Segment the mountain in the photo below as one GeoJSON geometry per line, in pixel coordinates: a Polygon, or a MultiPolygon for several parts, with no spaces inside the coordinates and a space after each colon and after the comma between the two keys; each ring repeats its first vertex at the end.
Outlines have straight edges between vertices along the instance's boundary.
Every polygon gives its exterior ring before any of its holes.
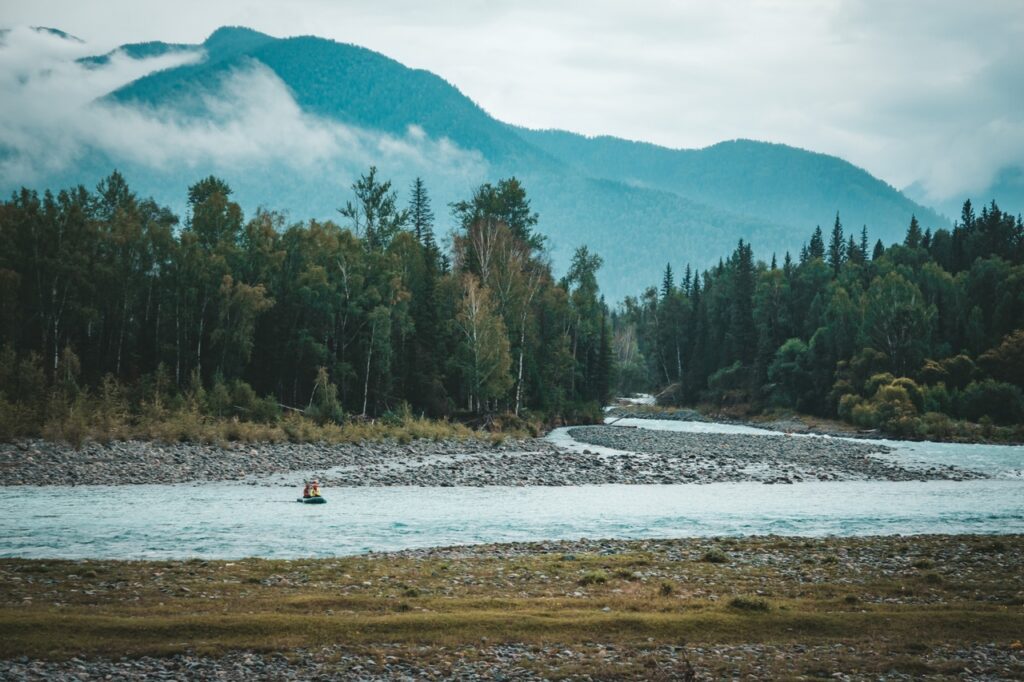
{"type": "MultiPolygon", "coordinates": [[[[1002,211],[1015,215],[1024,214],[1024,167],[1011,165],[1001,169],[991,183],[984,189],[974,192],[968,197],[961,197],[935,203],[936,208],[951,219],[956,219],[960,216],[964,198],[970,198],[977,212],[983,205],[987,205],[994,200],[1002,211]]],[[[927,201],[928,195],[921,183],[915,183],[903,189],[905,195],[917,201],[927,201]]]]}
{"type": "MultiPolygon", "coordinates": [[[[900,240],[912,213],[933,229],[949,221],[860,169],[838,158],[777,144],[739,140],[696,150],[678,150],[608,137],[591,138],[567,132],[527,130],[496,120],[457,88],[431,72],[410,68],[368,49],[314,37],[275,38],[246,28],[227,27],[216,30],[201,46],[143,43],[122,47],[129,56],[154,56],[182,50],[203,50],[204,60],[150,74],[107,95],[104,101],[157,113],[161,120],[212,122],[231,116],[230,107],[220,106],[236,77],[257,68],[271,71],[308,119],[344,127],[354,150],[306,169],[273,159],[258,163],[207,162],[164,160],[157,164],[93,148],[51,183],[94,182],[117,166],[140,194],[150,195],[182,212],[187,185],[212,172],[223,176],[235,190],[235,197],[250,212],[260,205],[287,211],[291,219],[338,218],[335,209],[349,197],[348,186],[358,172],[374,162],[404,196],[411,179],[422,174],[433,196],[441,234],[448,230],[445,204],[467,196],[475,185],[513,175],[523,180],[549,242],[556,267],[564,269],[575,247],[584,243],[605,258],[599,280],[610,301],[638,292],[639,284],[657,280],[667,261],[678,269],[688,262],[704,269],[732,251],[740,237],[752,243],[759,256],[798,250],[817,224],[830,227],[838,210],[847,228],[857,231],[866,223],[873,239],[900,240]]],[[[86,59],[91,66],[101,66],[111,55],[86,59]]]]}

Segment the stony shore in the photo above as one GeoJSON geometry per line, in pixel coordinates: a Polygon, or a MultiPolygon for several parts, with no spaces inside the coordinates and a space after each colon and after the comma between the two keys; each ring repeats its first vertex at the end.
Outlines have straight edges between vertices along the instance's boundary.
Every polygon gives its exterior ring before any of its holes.
{"type": "Polygon", "coordinates": [[[976,473],[953,468],[907,469],[875,455],[888,451],[884,446],[834,439],[666,432],[611,426],[588,426],[569,429],[576,440],[599,448],[563,448],[546,439],[466,440],[415,440],[405,444],[392,441],[350,444],[236,443],[225,446],[185,443],[138,442],[86,443],[79,451],[65,444],[37,440],[0,444],[0,486],[27,485],[101,485],[237,481],[269,485],[294,485],[303,475],[314,476],[329,486],[550,486],[600,484],[661,484],[751,481],[767,483],[790,483],[811,480],[963,480],[983,477],[976,473]]]}
{"type": "Polygon", "coordinates": [[[889,453],[891,449],[877,444],[827,438],[780,435],[757,435],[677,432],[613,426],[586,426],[573,428],[568,431],[576,440],[598,446],[637,453],[626,461],[639,471],[653,471],[676,482],[692,483],[754,481],[769,483],[791,483],[809,480],[833,481],[848,480],[921,481],[932,480],[967,480],[985,478],[982,474],[949,466],[910,469],[874,455],[889,453]]]}
{"type": "Polygon", "coordinates": [[[46,661],[24,659],[0,662],[0,680],[79,682],[86,680],[222,680],[230,682],[257,680],[357,680],[361,682],[435,680],[470,682],[490,680],[521,680],[533,682],[555,679],[602,680],[771,680],[779,668],[790,679],[804,680],[827,679],[843,682],[865,682],[883,679],[892,682],[920,680],[924,672],[929,680],[1000,681],[1019,680],[1024,671],[1024,657],[1019,650],[988,644],[953,645],[930,647],[913,652],[913,663],[880,672],[870,662],[864,672],[846,661],[871,661],[880,653],[873,648],[839,644],[819,646],[750,644],[705,646],[619,646],[596,643],[569,647],[509,643],[497,645],[475,644],[434,651],[424,646],[418,654],[434,654],[436,662],[415,663],[406,659],[408,647],[386,645],[369,654],[337,646],[268,655],[245,651],[214,657],[181,654],[166,658],[143,657],[138,659],[46,661]],[[599,671],[582,672],[591,661],[600,661],[599,671]],[[777,663],[769,673],[767,662],[777,663]]]}
{"type": "Polygon", "coordinates": [[[1024,678],[1024,581],[1024,537],[916,536],[812,539],[771,537],[662,540],[585,540],[437,548],[339,559],[141,562],[0,560],[0,680],[261,680],[284,679],[430,680],[655,679],[1015,680],[1024,678]]]}

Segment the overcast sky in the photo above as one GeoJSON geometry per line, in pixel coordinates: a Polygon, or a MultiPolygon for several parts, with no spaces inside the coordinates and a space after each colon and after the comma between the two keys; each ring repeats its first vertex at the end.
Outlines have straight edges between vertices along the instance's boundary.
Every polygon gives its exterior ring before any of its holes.
{"type": "Polygon", "coordinates": [[[499,119],[535,128],[561,128],[589,134],[608,134],[676,147],[699,147],[739,137],[781,142],[844,157],[900,188],[919,180],[935,201],[983,188],[1001,166],[1024,163],[1024,3],[1020,0],[925,1],[911,2],[852,0],[791,2],[750,0],[692,2],[597,0],[567,3],[532,0],[501,2],[455,0],[431,6],[415,0],[171,1],[0,0],[0,24],[54,26],[80,37],[99,53],[122,43],[148,40],[199,43],[219,25],[244,25],[278,36],[312,34],[370,47],[409,65],[439,73],[499,119]]]}

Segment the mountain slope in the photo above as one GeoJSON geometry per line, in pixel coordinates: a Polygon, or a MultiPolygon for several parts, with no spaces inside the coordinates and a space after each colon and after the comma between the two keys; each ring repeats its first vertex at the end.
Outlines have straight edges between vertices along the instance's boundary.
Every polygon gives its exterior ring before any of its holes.
{"type": "Polygon", "coordinates": [[[525,140],[584,172],[636,186],[662,189],[687,198],[788,225],[806,225],[811,221],[825,223],[837,210],[848,226],[868,225],[870,229],[884,234],[904,229],[913,212],[925,225],[940,226],[947,222],[934,211],[915,203],[887,184],[859,168],[841,159],[784,145],[746,140],[724,142],[702,149],[680,150],[610,137],[590,138],[562,131],[540,131],[516,129],[525,140]]]}
{"type": "MultiPolygon", "coordinates": [[[[468,195],[476,184],[513,175],[521,177],[541,218],[540,230],[549,236],[556,267],[565,268],[575,246],[586,244],[605,258],[600,284],[611,301],[637,292],[638,283],[654,282],[668,260],[677,268],[688,262],[702,268],[714,264],[742,238],[752,242],[759,256],[768,258],[773,251],[798,250],[816,224],[830,225],[838,209],[846,226],[857,230],[866,222],[873,237],[900,239],[913,212],[929,227],[946,223],[943,219],[862,170],[836,158],[779,145],[747,141],[728,142],[701,150],[676,150],[607,137],[591,138],[559,131],[529,131],[500,122],[442,78],[424,70],[411,69],[372,50],[313,37],[275,38],[249,29],[228,26],[217,30],[199,47],[150,42],[123,47],[128,56],[153,56],[186,49],[203,49],[205,60],[149,74],[106,96],[106,101],[153,113],[162,121],[193,121],[202,126],[234,113],[225,98],[233,78],[257,67],[272,72],[307,119],[347,127],[364,148],[306,166],[277,158],[243,162],[173,159],[147,162],[95,148],[48,181],[48,186],[94,182],[117,166],[140,194],[150,195],[182,212],[187,185],[210,172],[224,176],[247,212],[261,206],[288,211],[290,219],[335,218],[355,175],[374,162],[403,195],[414,176],[422,174],[433,197],[441,234],[448,230],[445,205],[468,195]],[[404,145],[413,149],[405,156],[390,153],[404,145]],[[450,168],[449,153],[465,167],[450,168]]],[[[102,66],[107,55],[91,59],[93,66],[102,66]]]]}

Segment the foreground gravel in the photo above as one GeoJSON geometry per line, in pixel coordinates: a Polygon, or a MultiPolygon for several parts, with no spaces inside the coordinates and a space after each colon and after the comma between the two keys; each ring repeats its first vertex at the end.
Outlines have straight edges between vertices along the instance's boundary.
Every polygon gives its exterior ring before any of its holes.
{"type": "Polygon", "coordinates": [[[586,426],[568,431],[578,441],[625,452],[592,451],[586,448],[563,449],[544,439],[509,439],[499,443],[480,440],[419,441],[403,444],[393,441],[352,444],[234,444],[228,447],[201,444],[142,442],[86,443],[80,451],[63,444],[37,440],[0,445],[0,486],[29,485],[101,485],[236,481],[268,485],[296,485],[303,475],[315,476],[329,486],[555,486],[597,484],[662,484],[752,481],[767,483],[789,483],[810,480],[964,480],[984,477],[980,474],[955,468],[908,469],[873,455],[889,451],[883,446],[835,439],[666,432],[611,426],[586,426]],[[267,477],[290,473],[295,475],[274,481],[267,477]]]}
{"type": "Polygon", "coordinates": [[[1024,656],[1020,650],[988,644],[936,647],[914,652],[914,663],[889,667],[874,660],[880,652],[841,644],[816,646],[743,644],[739,645],[626,647],[597,643],[571,647],[514,644],[445,647],[422,647],[380,646],[370,655],[335,646],[314,651],[297,650],[265,656],[252,652],[234,652],[219,658],[184,655],[162,658],[50,662],[25,659],[0,662],[0,679],[70,681],[93,680],[185,680],[210,679],[235,681],[256,680],[465,680],[628,679],[702,680],[731,679],[829,679],[845,681],[943,679],[972,680],[1019,680],[1024,673],[1024,656]],[[582,676],[572,674],[577,665],[600,660],[600,671],[582,676]]]}
{"type": "Polygon", "coordinates": [[[780,435],[753,435],[675,432],[612,426],[586,426],[569,429],[569,433],[576,440],[598,446],[635,452],[634,456],[625,459],[623,466],[650,473],[655,479],[669,478],[673,482],[691,483],[753,481],[769,483],[790,483],[810,480],[833,481],[860,480],[909,481],[944,480],[968,480],[986,477],[982,474],[953,467],[906,468],[875,455],[891,452],[890,448],[876,444],[829,438],[780,435]]]}

